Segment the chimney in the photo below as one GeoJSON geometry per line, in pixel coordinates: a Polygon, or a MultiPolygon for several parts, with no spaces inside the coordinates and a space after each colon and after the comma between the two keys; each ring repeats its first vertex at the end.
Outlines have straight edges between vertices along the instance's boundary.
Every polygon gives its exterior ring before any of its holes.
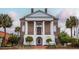
{"type": "Polygon", "coordinates": [[[47,13],[47,8],[45,8],[45,13],[47,13]]]}
{"type": "Polygon", "coordinates": [[[35,12],[34,11],[32,7],[31,9],[31,13],[35,12]]]}

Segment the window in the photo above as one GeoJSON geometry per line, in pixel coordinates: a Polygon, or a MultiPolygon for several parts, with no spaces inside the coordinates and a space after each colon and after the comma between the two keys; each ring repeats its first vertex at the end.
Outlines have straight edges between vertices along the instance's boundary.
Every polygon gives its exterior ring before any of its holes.
{"type": "Polygon", "coordinates": [[[41,31],[41,27],[37,27],[37,35],[41,35],[42,34],[41,31]]]}
{"type": "Polygon", "coordinates": [[[42,33],[42,21],[37,21],[36,23],[37,35],[41,35],[42,33]]]}
{"type": "Polygon", "coordinates": [[[42,22],[41,21],[37,21],[36,24],[38,25],[42,25],[42,22]]]}

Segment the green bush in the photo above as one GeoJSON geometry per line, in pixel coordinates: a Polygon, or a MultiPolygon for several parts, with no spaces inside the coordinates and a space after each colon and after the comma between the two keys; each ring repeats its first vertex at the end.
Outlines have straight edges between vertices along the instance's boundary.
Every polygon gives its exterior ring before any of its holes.
{"type": "Polygon", "coordinates": [[[72,47],[79,47],[79,39],[75,38],[71,38],[72,47]]]}
{"type": "Polygon", "coordinates": [[[53,39],[49,38],[45,41],[48,43],[49,46],[51,41],[52,43],[52,40],[53,39]]]}
{"type": "Polygon", "coordinates": [[[61,32],[59,36],[59,37],[61,44],[65,45],[64,44],[64,43],[68,43],[71,42],[71,38],[67,33],[63,32],[61,32]]]}
{"type": "Polygon", "coordinates": [[[79,49],[79,39],[77,39],[77,46],[79,49]]]}
{"type": "Polygon", "coordinates": [[[16,45],[17,45],[20,38],[21,37],[19,37],[16,35],[11,34],[8,41],[8,45],[12,44],[11,45],[11,46],[16,45]]]}

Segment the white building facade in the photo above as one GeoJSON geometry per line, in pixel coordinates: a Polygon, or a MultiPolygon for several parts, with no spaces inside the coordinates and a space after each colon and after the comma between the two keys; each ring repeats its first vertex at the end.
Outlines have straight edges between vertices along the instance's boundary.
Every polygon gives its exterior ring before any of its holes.
{"type": "Polygon", "coordinates": [[[22,23],[21,25],[21,32],[23,32],[21,33],[21,36],[23,36],[23,39],[22,40],[23,40],[23,43],[24,45],[28,45],[28,43],[27,43],[25,38],[29,36],[33,38],[32,45],[36,45],[36,46],[43,46],[43,45],[47,45],[46,41],[48,38],[51,38],[52,40],[51,44],[53,45],[53,44],[57,44],[55,43],[55,38],[56,38],[55,33],[56,32],[56,25],[54,24],[54,16],[53,16],[47,13],[47,9],[45,9],[45,12],[42,11],[40,10],[36,11],[35,13],[33,9],[31,9],[31,14],[28,15],[24,17],[26,17],[21,19],[21,23],[22,23]],[[22,24],[24,24],[22,25],[22,24]],[[22,34],[23,33],[23,35],[22,34]],[[22,22],[23,22],[23,23],[22,22]]]}

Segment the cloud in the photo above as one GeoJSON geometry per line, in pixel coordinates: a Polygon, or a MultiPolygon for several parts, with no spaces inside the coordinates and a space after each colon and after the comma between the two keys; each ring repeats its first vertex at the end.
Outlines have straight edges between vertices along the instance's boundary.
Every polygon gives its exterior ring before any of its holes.
{"type": "Polygon", "coordinates": [[[71,32],[69,28],[67,29],[66,27],[65,31],[67,34],[71,36],[71,32]]]}
{"type": "Polygon", "coordinates": [[[76,10],[74,9],[68,8],[70,9],[63,9],[59,16],[59,18],[62,22],[66,21],[66,19],[70,16],[75,16],[76,14],[76,10]]]}
{"type": "Polygon", "coordinates": [[[7,14],[13,19],[11,20],[15,20],[17,16],[17,13],[12,11],[11,11],[7,14]]]}
{"type": "Polygon", "coordinates": [[[17,20],[13,21],[13,23],[14,27],[19,26],[20,26],[20,21],[18,20],[17,20]]]}
{"type": "Polygon", "coordinates": [[[70,9],[63,9],[61,13],[59,15],[59,24],[58,24],[60,28],[61,32],[63,31],[70,35],[70,29],[67,29],[65,25],[66,19],[71,16],[76,16],[76,12],[77,13],[76,9],[72,9],[68,8],[70,9]]]}
{"type": "Polygon", "coordinates": [[[11,28],[9,29],[7,29],[7,31],[10,30],[9,32],[14,33],[15,27],[20,26],[20,22],[18,18],[17,19],[18,15],[16,12],[12,11],[11,10],[8,14],[12,19],[13,20],[13,24],[11,28]]]}
{"type": "Polygon", "coordinates": [[[76,15],[79,19],[79,9],[76,9],[76,15]]]}
{"type": "MultiPolygon", "coordinates": [[[[9,27],[11,28],[6,28],[7,31],[5,32],[10,33],[14,33],[14,27],[9,27]]],[[[4,29],[2,28],[0,28],[0,31],[4,32],[4,29]]]]}
{"type": "Polygon", "coordinates": [[[19,19],[16,17],[19,15],[15,12],[14,11],[10,11],[8,14],[12,19],[13,20],[13,24],[15,27],[20,25],[19,19]]]}

